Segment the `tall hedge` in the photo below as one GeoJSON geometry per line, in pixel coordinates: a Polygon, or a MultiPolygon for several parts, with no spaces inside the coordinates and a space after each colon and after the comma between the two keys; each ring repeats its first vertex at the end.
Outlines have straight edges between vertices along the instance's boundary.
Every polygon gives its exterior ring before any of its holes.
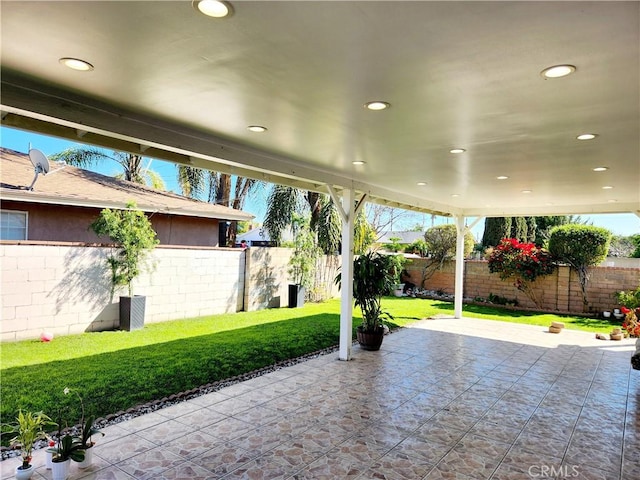
{"type": "Polygon", "coordinates": [[[511,229],[512,221],[511,217],[490,217],[485,220],[485,227],[482,240],[482,246],[486,248],[496,246],[499,244],[502,239],[511,237],[511,229]]]}
{"type": "Polygon", "coordinates": [[[551,230],[548,249],[552,255],[556,257],[558,261],[568,264],[578,275],[582,292],[584,312],[588,310],[588,302],[586,292],[586,286],[590,277],[589,267],[598,265],[606,258],[612,236],[611,232],[604,228],[587,225],[570,224],[555,227],[551,230]]]}
{"type": "Polygon", "coordinates": [[[515,238],[522,242],[527,242],[527,236],[528,228],[527,221],[525,217],[514,217],[512,220],[510,238],[515,238]]]}

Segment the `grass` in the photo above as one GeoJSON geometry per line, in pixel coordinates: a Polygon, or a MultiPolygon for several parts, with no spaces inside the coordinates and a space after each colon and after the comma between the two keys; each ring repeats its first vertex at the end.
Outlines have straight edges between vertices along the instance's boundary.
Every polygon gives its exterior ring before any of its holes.
{"type": "MultiPolygon", "coordinates": [[[[35,411],[42,410],[53,418],[58,418],[59,408],[69,425],[77,423],[80,417],[80,406],[76,396],[62,394],[65,387],[76,390],[83,398],[87,412],[99,417],[203,385],[258,369],[281,361],[335,345],[339,343],[339,299],[319,304],[308,304],[298,309],[277,309],[202,317],[146,325],[143,330],[132,332],[103,332],[59,337],[48,343],[33,340],[2,344],[1,354],[2,404],[0,410],[3,422],[13,419],[19,409],[35,411]]],[[[601,320],[506,310],[485,306],[464,306],[465,315],[480,318],[538,325],[546,327],[554,320],[563,321],[567,327],[589,331],[608,331],[612,324],[601,320]]],[[[393,314],[395,326],[404,326],[416,320],[439,314],[453,314],[453,305],[447,302],[404,298],[384,298],[383,308],[393,314]]],[[[360,323],[359,311],[354,311],[354,327],[360,323]]]]}

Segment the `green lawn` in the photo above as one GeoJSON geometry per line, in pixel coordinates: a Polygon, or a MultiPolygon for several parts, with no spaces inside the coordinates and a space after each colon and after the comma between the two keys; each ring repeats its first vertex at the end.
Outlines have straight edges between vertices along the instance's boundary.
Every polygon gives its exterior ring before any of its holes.
{"type": "MultiPolygon", "coordinates": [[[[64,421],[71,425],[79,422],[80,406],[76,396],[62,394],[65,387],[75,389],[82,395],[88,413],[103,416],[176,393],[244,373],[338,344],[340,303],[338,299],[319,304],[308,304],[298,309],[278,309],[203,317],[147,325],[143,330],[132,332],[113,331],[58,337],[48,344],[36,340],[1,344],[1,360],[2,402],[0,413],[4,422],[13,418],[19,408],[30,410],[42,410],[53,418],[57,418],[59,407],[64,413],[64,421]]],[[[563,321],[567,327],[590,331],[609,332],[610,322],[582,318],[509,311],[485,306],[464,306],[465,316],[547,326],[554,320],[563,321]]],[[[439,314],[452,314],[454,305],[446,302],[405,298],[384,298],[383,307],[393,315],[395,326],[404,326],[416,320],[439,314]]],[[[354,327],[360,322],[359,311],[354,310],[354,327]]]]}

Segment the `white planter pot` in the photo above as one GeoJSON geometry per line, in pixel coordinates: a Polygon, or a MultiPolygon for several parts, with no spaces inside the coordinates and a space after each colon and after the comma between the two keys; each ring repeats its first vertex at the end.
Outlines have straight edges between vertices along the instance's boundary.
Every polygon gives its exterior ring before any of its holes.
{"type": "Polygon", "coordinates": [[[52,462],[53,454],[56,453],[57,449],[53,447],[50,447],[45,450],[46,455],[45,459],[46,461],[45,463],[47,471],[52,469],[52,462]]]}
{"type": "Polygon", "coordinates": [[[90,468],[93,464],[93,447],[89,448],[88,448],[83,452],[85,452],[85,456],[83,461],[78,463],[78,468],[83,469],[90,468]]]}
{"type": "Polygon", "coordinates": [[[67,480],[69,476],[70,464],[70,459],[62,462],[52,462],[52,480],[67,480]]]}
{"type": "Polygon", "coordinates": [[[16,480],[26,480],[30,479],[32,475],[35,470],[32,464],[28,468],[24,469],[23,470],[22,466],[16,467],[15,474],[15,476],[16,480]]]}

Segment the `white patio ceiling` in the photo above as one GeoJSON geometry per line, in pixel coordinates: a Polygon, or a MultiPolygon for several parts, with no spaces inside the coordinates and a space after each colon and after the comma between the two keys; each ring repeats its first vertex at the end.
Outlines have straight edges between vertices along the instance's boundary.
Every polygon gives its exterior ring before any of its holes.
{"type": "Polygon", "coordinates": [[[326,192],[326,185],[370,193],[369,199],[414,209],[463,216],[640,212],[640,2],[234,2],[234,15],[222,20],[203,16],[188,2],[69,1],[61,2],[11,1],[1,3],[2,124],[181,162],[326,192]],[[548,66],[568,63],[577,69],[569,77],[545,80],[539,73],[548,66]],[[93,72],[76,72],[59,64],[60,57],[76,57],[94,64],[93,72]],[[362,106],[373,99],[391,103],[389,110],[372,112],[362,106]],[[264,125],[268,130],[262,134],[248,131],[248,125],[264,125]],[[577,134],[596,133],[594,141],[578,141],[577,134]],[[457,147],[467,150],[459,155],[448,152],[457,147]]]}

